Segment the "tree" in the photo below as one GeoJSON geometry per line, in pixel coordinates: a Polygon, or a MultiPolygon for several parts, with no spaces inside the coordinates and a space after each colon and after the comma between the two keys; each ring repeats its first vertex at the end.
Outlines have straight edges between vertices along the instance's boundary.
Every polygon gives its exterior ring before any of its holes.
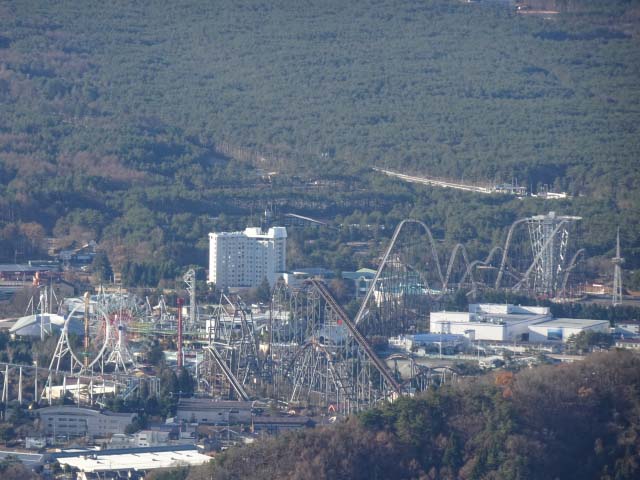
{"type": "Polygon", "coordinates": [[[153,344],[150,348],[147,354],[147,359],[150,364],[155,366],[159,366],[164,360],[164,352],[162,347],[156,339],[153,344]]]}
{"type": "Polygon", "coordinates": [[[139,414],[133,417],[132,423],[125,427],[125,434],[132,434],[147,427],[148,423],[146,414],[139,414]]]}
{"type": "Polygon", "coordinates": [[[22,463],[19,458],[14,455],[7,455],[0,463],[0,477],[4,480],[30,480],[40,478],[22,463]]]}
{"type": "Polygon", "coordinates": [[[195,382],[189,371],[184,367],[182,367],[179,373],[178,378],[178,388],[181,396],[189,396],[193,394],[194,390],[195,382]]]}
{"type": "Polygon", "coordinates": [[[269,302],[271,299],[271,288],[269,283],[266,277],[263,277],[261,283],[256,287],[255,294],[256,299],[260,302],[265,303],[269,302]]]}
{"type": "Polygon", "coordinates": [[[347,281],[343,279],[333,278],[329,283],[329,287],[334,296],[339,302],[343,304],[348,302],[353,296],[355,292],[354,285],[353,281],[347,281]]]}
{"type": "Polygon", "coordinates": [[[95,256],[93,260],[92,265],[93,274],[96,280],[101,283],[105,282],[109,282],[113,277],[113,273],[112,268],[107,255],[105,252],[98,252],[95,256]]]}
{"type": "Polygon", "coordinates": [[[177,376],[170,368],[163,368],[160,373],[160,381],[161,381],[159,402],[164,415],[174,411],[177,403],[177,393],[179,390],[179,385],[177,376]]]}
{"type": "Polygon", "coordinates": [[[604,332],[598,332],[590,330],[587,330],[571,336],[567,341],[568,345],[580,351],[584,352],[592,350],[593,347],[597,347],[607,349],[614,343],[611,334],[604,332]]]}
{"type": "Polygon", "coordinates": [[[148,474],[145,478],[149,480],[185,480],[190,472],[189,468],[185,467],[180,468],[164,470],[154,470],[148,474]]]}
{"type": "Polygon", "coordinates": [[[12,424],[8,423],[0,423],[0,439],[1,439],[6,443],[11,440],[15,437],[15,431],[12,424]]]}

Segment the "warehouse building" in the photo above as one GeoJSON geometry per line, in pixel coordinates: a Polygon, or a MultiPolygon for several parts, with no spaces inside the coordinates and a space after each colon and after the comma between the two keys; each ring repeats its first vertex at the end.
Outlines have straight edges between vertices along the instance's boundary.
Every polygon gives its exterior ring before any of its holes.
{"type": "Polygon", "coordinates": [[[285,271],[286,265],[286,243],[287,233],[285,227],[271,227],[266,233],[259,228],[247,228],[242,232],[222,232],[209,234],[210,245],[209,274],[208,281],[215,284],[219,288],[256,287],[266,278],[271,286],[275,284],[279,273],[285,271]]]}
{"type": "Polygon", "coordinates": [[[609,332],[609,321],[585,319],[553,318],[548,307],[517,306],[506,304],[471,304],[468,312],[431,312],[431,329],[432,333],[455,334],[463,334],[471,340],[506,342],[566,342],[569,337],[584,331],[609,332]]]}
{"type": "Polygon", "coordinates": [[[68,469],[79,472],[76,478],[85,479],[94,479],[117,478],[134,480],[139,479],[144,479],[150,471],[160,469],[167,469],[179,467],[203,465],[211,461],[211,457],[199,453],[195,445],[176,445],[173,446],[126,449],[120,449],[93,451],[89,450],[70,452],[55,453],[50,455],[52,459],[68,469]]]}
{"type": "Polygon", "coordinates": [[[432,312],[430,316],[431,332],[435,333],[465,335],[471,340],[502,341],[527,341],[529,337],[529,326],[552,320],[550,312],[548,307],[525,307],[506,304],[470,304],[468,312],[432,312]]]}
{"type": "Polygon", "coordinates": [[[608,333],[610,324],[608,320],[573,319],[565,318],[559,318],[537,325],[530,326],[530,333],[529,340],[533,342],[558,341],[566,342],[572,335],[576,335],[584,331],[593,331],[597,332],[608,333]]]}
{"type": "Polygon", "coordinates": [[[177,421],[182,422],[204,424],[216,424],[247,423],[251,421],[252,413],[252,402],[240,401],[217,401],[209,399],[183,398],[178,402],[177,417],[177,421]]]}

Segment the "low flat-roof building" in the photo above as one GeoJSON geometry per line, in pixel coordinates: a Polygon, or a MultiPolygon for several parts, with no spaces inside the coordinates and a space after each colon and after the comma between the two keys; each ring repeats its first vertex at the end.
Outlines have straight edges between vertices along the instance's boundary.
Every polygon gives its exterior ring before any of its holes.
{"type": "Polygon", "coordinates": [[[640,351],[640,339],[636,338],[622,338],[615,341],[615,347],[618,348],[630,349],[631,350],[640,351]]]}
{"type": "Polygon", "coordinates": [[[109,448],[130,448],[149,447],[167,445],[170,439],[170,431],[148,430],[142,430],[131,435],[123,434],[113,434],[109,442],[109,448]]]}
{"type": "Polygon", "coordinates": [[[285,417],[275,416],[258,416],[253,418],[252,425],[252,429],[254,433],[261,433],[271,435],[276,435],[287,431],[305,428],[312,428],[315,426],[315,422],[307,416],[289,416],[285,417]]]}
{"type": "Polygon", "coordinates": [[[304,268],[282,273],[282,277],[286,285],[292,288],[300,288],[306,279],[330,279],[334,277],[333,271],[322,267],[310,267],[308,268],[304,268]]]}
{"type": "Polygon", "coordinates": [[[116,450],[84,451],[73,453],[52,454],[51,457],[57,461],[60,465],[75,469],[84,474],[81,478],[108,478],[104,475],[114,472],[122,472],[117,478],[144,478],[144,473],[154,469],[201,465],[211,462],[211,457],[199,453],[194,445],[190,446],[178,446],[143,448],[116,450]]]}
{"type": "Polygon", "coordinates": [[[458,349],[468,343],[468,338],[463,335],[453,334],[427,333],[421,333],[413,335],[403,335],[389,338],[389,345],[407,351],[415,351],[420,347],[436,349],[449,352],[458,349]]]}
{"type": "Polygon", "coordinates": [[[525,307],[506,304],[470,304],[468,312],[432,312],[430,316],[431,333],[436,333],[466,335],[470,340],[503,341],[527,341],[529,334],[529,326],[545,322],[552,319],[550,312],[548,307],[525,307]]]}
{"type": "Polygon", "coordinates": [[[571,335],[575,335],[583,331],[609,332],[609,322],[605,320],[577,319],[564,318],[554,319],[548,307],[517,306],[506,304],[471,304],[468,312],[431,312],[431,331],[435,333],[441,333],[464,334],[472,340],[509,342],[519,341],[542,342],[566,341],[571,335]]]}
{"type": "Polygon", "coordinates": [[[124,433],[125,429],[133,420],[135,413],[115,413],[107,411],[100,411],[72,406],[61,405],[41,408],[37,411],[41,420],[41,427],[46,435],[73,437],[106,437],[118,433],[124,433]]]}
{"type": "Polygon", "coordinates": [[[567,318],[559,318],[537,325],[533,325],[529,328],[530,332],[529,340],[533,342],[556,341],[566,342],[572,335],[576,335],[584,331],[592,331],[608,333],[610,325],[608,320],[573,319],[567,318]]]}
{"type": "Polygon", "coordinates": [[[0,264],[0,280],[9,281],[14,281],[31,282],[36,274],[37,273],[43,278],[60,278],[61,274],[58,266],[34,266],[26,264],[0,264]]]}
{"type": "Polygon", "coordinates": [[[376,274],[376,271],[371,269],[365,268],[361,268],[354,272],[342,272],[342,278],[349,281],[353,282],[355,289],[355,297],[358,298],[364,297],[368,291],[373,280],[376,274]]]}
{"type": "Polygon", "coordinates": [[[208,399],[180,399],[177,411],[176,420],[182,422],[204,424],[216,424],[247,423],[251,421],[252,402],[240,401],[219,401],[208,399]]]}
{"type": "Polygon", "coordinates": [[[631,337],[640,336],[640,321],[624,321],[622,322],[616,322],[615,327],[615,333],[623,336],[626,338],[631,337]]]}

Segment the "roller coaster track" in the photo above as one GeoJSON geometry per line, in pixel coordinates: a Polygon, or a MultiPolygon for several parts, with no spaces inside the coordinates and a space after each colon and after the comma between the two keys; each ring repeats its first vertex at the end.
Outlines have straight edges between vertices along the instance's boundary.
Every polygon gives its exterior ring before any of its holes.
{"type": "Polygon", "coordinates": [[[463,283],[465,279],[469,276],[473,291],[477,290],[476,289],[476,284],[471,271],[470,263],[468,259],[468,255],[465,247],[459,243],[455,245],[455,246],[451,254],[447,270],[442,289],[443,293],[446,292],[453,269],[458,252],[461,252],[466,268],[465,273],[461,282],[459,283],[463,283]]]}
{"type": "Polygon", "coordinates": [[[524,218],[516,221],[512,224],[509,230],[503,251],[503,254],[497,278],[496,277],[495,290],[499,289],[504,274],[505,268],[507,262],[508,252],[513,234],[516,226],[529,220],[528,218],[524,218]]]}
{"type": "Polygon", "coordinates": [[[385,364],[382,362],[366,339],[358,329],[354,321],[353,323],[348,315],[336,301],[323,283],[313,279],[309,281],[317,290],[330,307],[343,321],[356,341],[364,350],[383,378],[393,389],[398,395],[402,395],[401,387],[388,370],[385,364]]]}
{"type": "Polygon", "coordinates": [[[455,246],[449,259],[446,275],[443,276],[439,257],[434,239],[430,229],[424,222],[414,219],[405,219],[397,226],[369,288],[357,314],[354,320],[355,325],[358,325],[364,317],[367,310],[367,306],[370,299],[374,292],[383,270],[395,246],[400,233],[405,225],[410,223],[418,225],[422,227],[428,238],[432,257],[434,261],[438,279],[442,286],[442,293],[436,298],[440,298],[446,293],[457,257],[461,255],[465,265],[465,273],[461,282],[462,284],[468,277],[472,286],[472,290],[475,291],[477,287],[473,273],[473,268],[478,264],[486,264],[492,259],[495,252],[500,247],[493,248],[484,262],[469,262],[466,249],[461,243],[455,246]]]}
{"type": "Polygon", "coordinates": [[[502,247],[497,246],[491,249],[487,256],[484,260],[475,260],[469,264],[461,281],[463,284],[468,275],[470,277],[472,285],[472,291],[475,291],[477,286],[474,278],[473,277],[473,271],[476,266],[486,266],[490,265],[494,257],[498,251],[502,251],[502,247]]]}
{"type": "Polygon", "coordinates": [[[224,359],[218,351],[213,345],[208,345],[203,348],[209,352],[214,360],[237,394],[241,399],[245,401],[249,401],[249,396],[242,385],[234,375],[228,366],[224,359]]]}
{"type": "Polygon", "coordinates": [[[579,249],[574,255],[571,260],[568,266],[565,270],[563,279],[562,283],[561,292],[565,292],[566,288],[566,284],[567,284],[570,273],[574,270],[577,265],[577,260],[580,255],[584,256],[586,249],[579,249]]]}
{"type": "Polygon", "coordinates": [[[437,252],[435,248],[435,243],[430,230],[422,221],[411,219],[405,219],[397,226],[390,242],[368,290],[365,297],[362,302],[360,307],[353,322],[356,327],[361,322],[365,315],[370,300],[393,248],[404,225],[408,223],[414,223],[422,226],[427,234],[431,243],[432,255],[435,260],[438,276],[442,283],[444,283],[437,252]]]}

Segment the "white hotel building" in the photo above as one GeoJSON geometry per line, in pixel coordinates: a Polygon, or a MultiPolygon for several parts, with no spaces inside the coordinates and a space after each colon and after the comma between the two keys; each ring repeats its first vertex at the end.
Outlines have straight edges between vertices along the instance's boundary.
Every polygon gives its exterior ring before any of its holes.
{"type": "Polygon", "coordinates": [[[279,272],[284,272],[286,267],[286,243],[287,233],[285,227],[273,227],[264,233],[260,227],[246,228],[243,232],[222,232],[209,234],[210,246],[209,273],[208,281],[220,288],[231,287],[255,287],[266,277],[272,287],[275,283],[279,272]]]}

